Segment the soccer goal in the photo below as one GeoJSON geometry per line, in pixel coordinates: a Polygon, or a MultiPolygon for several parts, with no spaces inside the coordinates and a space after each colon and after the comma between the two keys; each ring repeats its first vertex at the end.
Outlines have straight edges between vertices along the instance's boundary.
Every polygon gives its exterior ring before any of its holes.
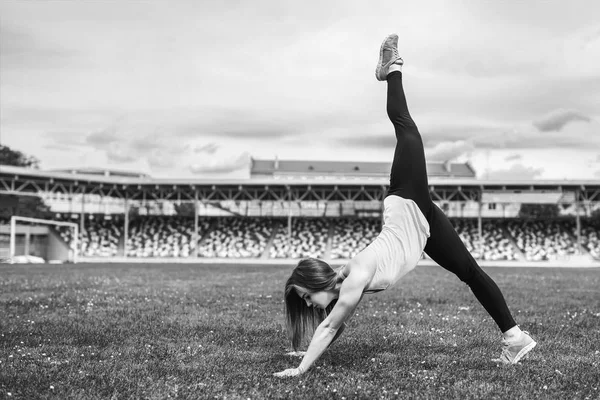
{"type": "Polygon", "coordinates": [[[10,222],[10,246],[9,253],[12,260],[23,258],[25,263],[29,259],[35,260],[40,259],[50,262],[77,262],[78,250],[79,227],[76,223],[25,217],[17,216],[12,216],[10,222]]]}

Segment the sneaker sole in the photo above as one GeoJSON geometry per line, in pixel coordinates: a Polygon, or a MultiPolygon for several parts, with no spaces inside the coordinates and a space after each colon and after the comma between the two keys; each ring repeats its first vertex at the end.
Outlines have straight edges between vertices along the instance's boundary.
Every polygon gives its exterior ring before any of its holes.
{"type": "Polygon", "coordinates": [[[519,351],[512,362],[512,364],[516,364],[519,361],[534,348],[537,344],[535,341],[531,341],[533,342],[529,344],[519,351]]]}

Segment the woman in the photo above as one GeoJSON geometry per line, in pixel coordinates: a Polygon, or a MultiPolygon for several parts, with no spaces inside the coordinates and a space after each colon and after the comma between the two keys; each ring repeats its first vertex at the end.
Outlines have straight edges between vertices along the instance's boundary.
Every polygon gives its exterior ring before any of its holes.
{"type": "Polygon", "coordinates": [[[298,349],[304,337],[314,332],[309,346],[298,368],[287,369],[274,375],[282,377],[299,375],[308,370],[334,340],[342,333],[347,319],[351,316],[365,293],[371,293],[387,289],[415,267],[423,251],[441,266],[455,274],[470,287],[475,296],[494,320],[503,334],[502,351],[499,361],[510,364],[516,363],[536,345],[535,341],[517,326],[497,285],[479,266],[466,248],[444,213],[432,202],[429,193],[423,144],[417,128],[409,113],[403,89],[401,67],[403,63],[397,51],[398,36],[394,34],[387,37],[381,46],[376,76],[379,81],[387,81],[387,113],[395,129],[397,143],[391,170],[389,193],[384,202],[384,225],[378,237],[346,265],[335,271],[325,262],[315,259],[302,260],[293,271],[285,286],[285,298],[287,322],[294,350],[298,349]]]}

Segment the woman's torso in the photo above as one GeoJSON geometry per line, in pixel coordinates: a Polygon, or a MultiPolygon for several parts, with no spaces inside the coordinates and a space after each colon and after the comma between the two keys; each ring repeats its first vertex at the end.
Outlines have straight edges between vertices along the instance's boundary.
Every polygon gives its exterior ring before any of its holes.
{"type": "MultiPolygon", "coordinates": [[[[364,293],[372,293],[386,289],[393,285],[402,277],[412,270],[420,259],[429,234],[429,224],[414,201],[390,194],[384,201],[384,224],[381,232],[373,242],[353,258],[358,262],[352,264],[356,268],[368,268],[368,264],[374,265],[375,272],[371,280],[365,288],[364,293]]],[[[338,271],[342,279],[350,273],[348,264],[338,271]]]]}

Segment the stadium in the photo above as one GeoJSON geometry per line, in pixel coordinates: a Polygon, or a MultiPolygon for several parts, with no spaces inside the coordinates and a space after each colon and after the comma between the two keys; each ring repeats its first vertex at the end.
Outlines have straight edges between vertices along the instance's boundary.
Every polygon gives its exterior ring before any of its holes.
{"type": "MultiPolygon", "coordinates": [[[[382,204],[387,188],[388,163],[364,163],[269,160],[252,160],[248,179],[228,181],[208,180],[163,180],[130,173],[100,170],[40,171],[3,165],[0,180],[4,194],[41,196],[52,203],[57,222],[69,222],[71,226],[58,225],[32,226],[24,220],[2,225],[4,257],[39,256],[53,262],[77,261],[82,262],[245,262],[280,263],[308,257],[322,258],[335,263],[345,263],[370,243],[380,230],[382,204]],[[78,239],[72,226],[82,232],[78,239]]],[[[598,266],[600,261],[600,227],[591,215],[600,208],[600,184],[596,181],[503,181],[499,182],[479,180],[470,164],[428,163],[431,196],[452,219],[467,248],[485,265],[553,265],[598,266]],[[561,214],[523,217],[519,212],[522,204],[555,207],[561,214]]]]}

